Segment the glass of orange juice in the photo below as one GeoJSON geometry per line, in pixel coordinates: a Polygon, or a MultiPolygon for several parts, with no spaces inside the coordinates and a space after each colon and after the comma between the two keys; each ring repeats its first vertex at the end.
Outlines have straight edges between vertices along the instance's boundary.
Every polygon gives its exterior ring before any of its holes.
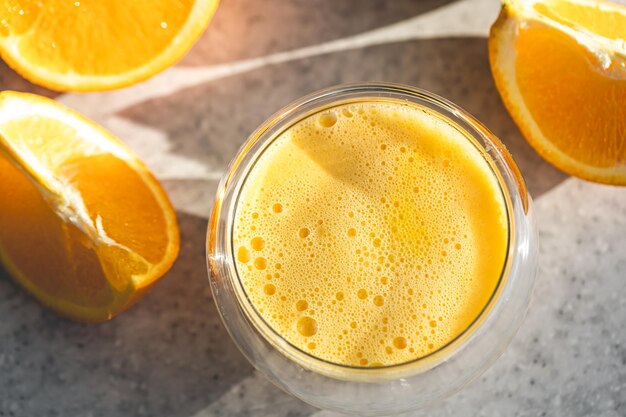
{"type": "Polygon", "coordinates": [[[253,133],[232,162],[220,185],[208,233],[208,262],[214,298],[227,329],[239,348],[256,368],[282,389],[317,407],[366,416],[395,414],[429,405],[454,393],[485,370],[503,351],[524,319],[536,270],[536,237],[531,200],[514,161],[499,140],[469,114],[446,100],[419,89],[401,85],[370,83],[338,86],[304,97],[273,115],[253,133]]]}

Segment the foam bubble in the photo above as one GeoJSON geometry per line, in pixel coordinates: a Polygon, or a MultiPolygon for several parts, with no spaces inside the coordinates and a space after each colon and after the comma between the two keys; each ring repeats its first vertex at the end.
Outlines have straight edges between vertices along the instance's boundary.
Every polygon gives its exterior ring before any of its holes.
{"type": "Polygon", "coordinates": [[[407,346],[407,341],[404,337],[400,336],[393,339],[393,345],[398,349],[405,349],[407,346]]]}
{"type": "Polygon", "coordinates": [[[373,300],[373,302],[376,306],[380,307],[383,306],[384,302],[384,300],[383,296],[379,295],[376,295],[373,300]]]}
{"type": "Polygon", "coordinates": [[[297,329],[300,334],[305,337],[311,337],[317,333],[317,324],[316,320],[308,316],[304,316],[299,319],[297,323],[297,329]]]}
{"type": "Polygon", "coordinates": [[[318,119],[320,125],[326,128],[329,128],[335,125],[337,121],[337,116],[332,112],[328,112],[330,113],[325,113],[321,115],[320,114],[319,121],[318,119]]]}
{"type": "Polygon", "coordinates": [[[253,249],[257,251],[262,251],[265,246],[265,241],[260,237],[256,237],[251,240],[250,244],[253,249]]]}
{"type": "Polygon", "coordinates": [[[254,260],[254,267],[259,270],[265,270],[267,266],[267,261],[266,259],[262,257],[259,257],[254,260]]]}
{"type": "Polygon", "coordinates": [[[250,262],[251,256],[250,252],[246,247],[242,246],[241,246],[238,251],[237,256],[238,261],[244,263],[250,262]]]}

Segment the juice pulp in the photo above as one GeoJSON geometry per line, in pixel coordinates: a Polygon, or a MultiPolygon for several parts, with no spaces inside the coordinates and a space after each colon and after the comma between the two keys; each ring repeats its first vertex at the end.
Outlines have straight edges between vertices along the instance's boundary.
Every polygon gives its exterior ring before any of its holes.
{"type": "Polygon", "coordinates": [[[344,104],[302,119],[275,139],[257,160],[241,189],[232,230],[237,272],[249,300],[268,325],[283,338],[306,353],[333,363],[352,366],[382,366],[407,362],[437,351],[465,331],[479,316],[496,290],[505,262],[508,243],[507,208],[500,185],[487,157],[461,129],[439,114],[415,104],[382,100],[344,104]]]}

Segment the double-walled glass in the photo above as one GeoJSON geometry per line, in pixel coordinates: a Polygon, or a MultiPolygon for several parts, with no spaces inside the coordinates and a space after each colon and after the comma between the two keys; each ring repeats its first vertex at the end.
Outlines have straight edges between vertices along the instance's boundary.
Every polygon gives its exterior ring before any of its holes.
{"type": "Polygon", "coordinates": [[[536,269],[537,247],[532,205],[524,183],[515,164],[507,150],[494,135],[473,117],[449,101],[417,88],[393,84],[368,83],[337,86],[307,96],[287,106],[271,117],[252,134],[232,161],[220,184],[208,232],[208,264],[213,295],[224,324],[240,350],[257,369],[283,390],[317,407],[364,416],[389,415],[427,406],[456,392],[490,366],[502,353],[521,324],[528,306],[536,269]],[[355,367],[330,363],[300,350],[286,340],[266,323],[247,297],[236,270],[232,235],[238,197],[248,174],[261,154],[285,131],[305,118],[337,106],[351,103],[380,101],[409,103],[426,108],[463,133],[482,150],[499,182],[507,207],[509,232],[508,253],[500,281],[489,302],[475,321],[457,338],[433,353],[408,363],[377,368],[355,367]]]}

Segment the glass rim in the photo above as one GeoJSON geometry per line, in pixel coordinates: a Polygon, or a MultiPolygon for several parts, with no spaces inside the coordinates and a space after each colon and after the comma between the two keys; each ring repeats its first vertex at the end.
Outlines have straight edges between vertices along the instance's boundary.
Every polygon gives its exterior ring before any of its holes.
{"type": "MultiPolygon", "coordinates": [[[[484,323],[492,317],[501,295],[509,280],[511,264],[515,255],[516,225],[513,207],[517,196],[526,212],[527,206],[525,185],[515,165],[510,163],[510,156],[500,141],[476,119],[460,107],[445,99],[427,91],[414,87],[399,84],[371,82],[367,83],[344,84],[324,89],[305,96],[287,105],[266,120],[250,135],[229,166],[219,188],[232,195],[232,204],[224,208],[228,213],[229,225],[221,225],[221,233],[217,233],[222,247],[224,258],[220,260],[225,263],[230,272],[227,279],[234,288],[239,307],[253,327],[275,348],[286,357],[311,370],[345,378],[346,374],[369,377],[393,371],[393,378],[405,373],[414,374],[424,372],[451,357],[475,337],[484,323]],[[407,361],[377,367],[349,365],[330,361],[312,354],[294,345],[269,324],[251,301],[241,281],[236,264],[233,236],[234,220],[242,188],[258,160],[268,147],[285,131],[303,119],[337,106],[358,102],[370,102],[375,101],[402,101],[431,111],[433,115],[457,130],[473,144],[487,163],[496,179],[505,205],[507,225],[507,246],[501,272],[496,285],[485,304],[475,318],[457,335],[434,351],[407,361]],[[494,151],[501,160],[499,165],[490,151],[494,151]],[[247,157],[247,164],[241,165],[247,157]]],[[[215,206],[213,217],[223,208],[215,206]]]]}

